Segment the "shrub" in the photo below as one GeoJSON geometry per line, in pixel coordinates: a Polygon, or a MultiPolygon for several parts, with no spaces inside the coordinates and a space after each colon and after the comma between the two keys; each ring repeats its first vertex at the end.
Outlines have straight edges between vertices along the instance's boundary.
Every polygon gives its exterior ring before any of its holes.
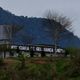
{"type": "Polygon", "coordinates": [[[19,67],[22,69],[25,67],[25,58],[24,54],[22,54],[18,56],[18,60],[21,62],[19,67]]]}
{"type": "Polygon", "coordinates": [[[4,61],[3,58],[0,58],[0,66],[3,65],[4,61]]]}
{"type": "Polygon", "coordinates": [[[71,57],[67,65],[65,65],[64,70],[64,76],[66,76],[70,78],[72,78],[79,77],[80,75],[80,50],[78,49],[77,49],[73,48],[75,49],[70,49],[70,51],[71,55],[70,53],[71,57]]]}
{"type": "Polygon", "coordinates": [[[34,52],[33,48],[30,48],[30,57],[34,57],[34,52]]]}
{"type": "Polygon", "coordinates": [[[43,51],[41,51],[41,57],[45,57],[45,52],[43,51]]]}

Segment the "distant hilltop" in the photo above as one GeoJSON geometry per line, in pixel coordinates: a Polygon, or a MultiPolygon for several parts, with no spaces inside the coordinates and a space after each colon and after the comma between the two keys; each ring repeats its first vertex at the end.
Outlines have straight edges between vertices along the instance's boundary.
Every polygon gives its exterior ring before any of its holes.
{"type": "MultiPolygon", "coordinates": [[[[25,44],[45,44],[54,45],[54,40],[51,35],[50,37],[50,34],[52,33],[48,32],[48,31],[47,27],[43,24],[44,23],[42,22],[46,20],[43,18],[29,17],[25,16],[27,17],[21,16],[15,16],[17,15],[10,13],[12,12],[7,11],[0,7],[0,25],[5,25],[3,24],[8,25],[13,25],[11,24],[15,25],[13,24],[23,26],[23,29],[18,32],[18,33],[13,36],[13,42],[16,44],[22,44],[20,45],[25,44]]],[[[73,36],[75,35],[67,30],[66,31],[70,36],[70,38],[65,38],[60,41],[59,44],[61,47],[73,47],[74,46],[75,47],[79,47],[80,49],[80,40],[77,36],[73,36]]]]}

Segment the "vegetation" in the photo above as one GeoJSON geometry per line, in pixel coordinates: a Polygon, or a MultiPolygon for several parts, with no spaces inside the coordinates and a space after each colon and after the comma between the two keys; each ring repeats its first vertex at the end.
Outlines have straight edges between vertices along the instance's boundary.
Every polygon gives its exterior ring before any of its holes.
{"type": "MultiPolygon", "coordinates": [[[[64,57],[58,56],[59,57],[53,56],[46,57],[46,54],[42,49],[41,53],[41,57],[33,57],[35,56],[34,51],[31,47],[30,52],[30,58],[24,56],[26,55],[22,54],[18,46],[15,52],[18,53],[18,57],[14,58],[5,58],[6,57],[6,53],[7,51],[11,53],[10,54],[12,57],[13,55],[12,51],[10,47],[11,46],[11,42],[13,41],[13,37],[20,39],[18,36],[16,37],[16,34],[20,36],[22,36],[24,44],[29,43],[31,44],[33,40],[37,39],[37,35],[43,35],[42,38],[44,37],[46,39],[42,32],[46,32],[51,34],[48,36],[47,34],[47,36],[53,38],[54,40],[53,39],[55,46],[55,52],[56,54],[57,45],[62,38],[66,38],[67,41],[67,35],[69,38],[70,34],[70,32],[67,30],[71,29],[71,21],[67,17],[50,12],[47,14],[46,15],[46,19],[41,18],[37,19],[38,18],[33,18],[19,17],[12,14],[1,9],[1,14],[5,14],[0,16],[2,17],[0,21],[2,21],[1,23],[5,24],[10,24],[14,23],[14,25],[4,25],[5,32],[6,36],[10,41],[8,46],[5,44],[0,46],[0,52],[4,52],[4,58],[0,58],[0,80],[80,80],[80,49],[74,48],[67,48],[64,57]],[[27,34],[26,31],[28,28],[33,30],[34,31],[33,35],[34,33],[36,36],[28,34],[29,35],[25,35],[23,34],[27,34]],[[46,22],[46,28],[43,29],[44,25],[40,23],[45,22],[46,22]],[[24,29],[23,28],[22,26],[18,26],[21,25],[25,26],[24,30],[23,30],[21,34],[20,30],[24,29]],[[32,27],[33,25],[36,26],[34,25],[38,26],[36,30],[35,28],[37,27],[32,27]],[[39,33],[41,33],[36,35],[37,32],[39,33]],[[25,22],[28,20],[28,23],[25,22]],[[40,20],[41,22],[38,21],[40,20]],[[15,25],[18,24],[20,25],[15,25]],[[8,19],[9,17],[9,21],[8,19]],[[26,27],[27,25],[27,29],[26,27]]],[[[71,35],[73,38],[74,36],[71,34],[71,35]]],[[[44,41],[42,42],[46,41],[42,39],[44,41]]],[[[39,39],[40,41],[40,38],[39,39]]],[[[70,45],[70,42],[69,43],[70,45]]]]}
{"type": "Polygon", "coordinates": [[[50,34],[50,36],[52,36],[54,43],[55,49],[55,53],[56,55],[56,51],[58,44],[59,46],[59,42],[63,39],[68,38],[70,38],[70,34],[67,34],[66,29],[71,30],[72,28],[71,27],[72,23],[70,19],[65,16],[61,15],[60,15],[57,13],[51,11],[47,11],[49,12],[46,12],[45,17],[46,17],[46,21],[44,21],[44,23],[50,34]],[[66,36],[66,37],[65,38],[65,36],[66,36]]]}
{"type": "MultiPolygon", "coordinates": [[[[39,41],[39,44],[42,44],[42,41],[45,45],[45,43],[49,44],[49,40],[52,41],[53,44],[53,40],[52,37],[54,36],[50,36],[53,31],[51,32],[47,32],[50,30],[46,28],[48,27],[43,25],[43,21],[45,21],[45,19],[44,18],[30,17],[24,16],[26,17],[22,16],[18,16],[13,14],[12,13],[1,8],[0,9],[0,16],[1,16],[0,20],[0,24],[6,24],[4,25],[9,24],[13,25],[12,24],[15,26],[15,25],[20,26],[24,26],[22,29],[20,27],[16,27],[21,29],[17,29],[15,29],[19,31],[17,32],[16,33],[13,38],[13,40],[16,39],[17,40],[19,44],[28,44],[26,43],[33,44],[31,43],[36,44],[37,44],[37,41],[39,41]],[[37,36],[42,36],[39,38],[37,38],[37,36]],[[46,36],[45,35],[47,35],[47,39],[46,36]]],[[[80,47],[80,41],[78,37],[73,35],[71,31],[71,33],[67,30],[66,29],[66,33],[72,36],[70,38],[66,38],[66,39],[63,43],[62,41],[61,45],[67,47],[67,46],[71,46],[74,47],[72,46],[80,47]],[[67,39],[68,41],[69,40],[67,43],[66,42],[67,39]],[[71,43],[72,41],[73,43],[74,44],[71,43]]],[[[56,24],[55,21],[54,23],[56,24]]],[[[44,16],[46,16],[45,14],[44,16]]],[[[66,37],[65,35],[64,37],[66,37]]],[[[65,14],[64,15],[65,17],[65,14]]],[[[50,28],[51,30],[51,27],[50,28]]]]}
{"type": "Polygon", "coordinates": [[[0,58],[0,66],[2,66],[4,62],[3,58],[0,58]]]}
{"type": "Polygon", "coordinates": [[[27,57],[27,58],[22,54],[21,54],[16,58],[9,58],[2,60],[4,59],[0,59],[0,80],[80,80],[80,49],[70,48],[65,49],[68,51],[70,56],[66,57],[59,57],[61,56],[57,57],[33,57],[31,58],[27,57]],[[3,65],[4,64],[6,65],[3,65]]]}

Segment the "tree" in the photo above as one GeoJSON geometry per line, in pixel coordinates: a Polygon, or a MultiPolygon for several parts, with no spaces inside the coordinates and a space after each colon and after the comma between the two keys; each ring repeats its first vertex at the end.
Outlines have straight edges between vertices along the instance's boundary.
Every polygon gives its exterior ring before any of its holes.
{"type": "Polygon", "coordinates": [[[5,33],[7,36],[7,37],[10,41],[11,43],[12,39],[12,38],[14,35],[15,34],[20,31],[23,27],[24,26],[16,25],[6,25],[4,26],[5,32],[5,33]]]}
{"type": "MultiPolygon", "coordinates": [[[[8,40],[10,47],[12,43],[12,39],[15,34],[20,31],[23,27],[18,25],[5,25],[4,28],[4,33],[5,33],[8,40]]],[[[10,53],[11,55],[11,51],[10,49],[10,53]]]]}
{"type": "Polygon", "coordinates": [[[47,31],[50,32],[50,33],[54,40],[55,52],[56,54],[57,45],[58,47],[58,43],[64,36],[66,39],[67,34],[69,37],[69,33],[68,35],[67,30],[71,30],[72,29],[71,26],[72,23],[70,19],[65,16],[61,15],[59,15],[59,14],[54,12],[48,11],[45,15],[46,20],[43,22],[45,22],[48,29],[47,31]]]}
{"type": "Polygon", "coordinates": [[[42,47],[41,53],[41,57],[45,57],[46,55],[45,54],[44,47],[42,47]]]}
{"type": "Polygon", "coordinates": [[[33,47],[30,47],[30,57],[34,57],[34,52],[33,47]]]}
{"type": "Polygon", "coordinates": [[[23,33],[19,34],[21,35],[22,42],[26,45],[27,44],[32,44],[33,40],[34,40],[33,36],[32,36],[28,34],[24,35],[23,33]]]}

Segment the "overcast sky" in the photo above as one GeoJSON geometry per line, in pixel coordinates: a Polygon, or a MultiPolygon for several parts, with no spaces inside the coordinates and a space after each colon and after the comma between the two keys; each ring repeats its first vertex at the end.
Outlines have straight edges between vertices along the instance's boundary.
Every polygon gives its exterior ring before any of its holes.
{"type": "Polygon", "coordinates": [[[1,7],[13,13],[13,14],[20,15],[28,16],[32,17],[30,16],[37,17],[42,17],[47,9],[48,11],[49,9],[57,12],[64,15],[65,16],[69,17],[73,22],[73,30],[74,34],[80,37],[80,8],[79,10],[80,6],[80,0],[0,0],[0,7],[1,7]]]}

